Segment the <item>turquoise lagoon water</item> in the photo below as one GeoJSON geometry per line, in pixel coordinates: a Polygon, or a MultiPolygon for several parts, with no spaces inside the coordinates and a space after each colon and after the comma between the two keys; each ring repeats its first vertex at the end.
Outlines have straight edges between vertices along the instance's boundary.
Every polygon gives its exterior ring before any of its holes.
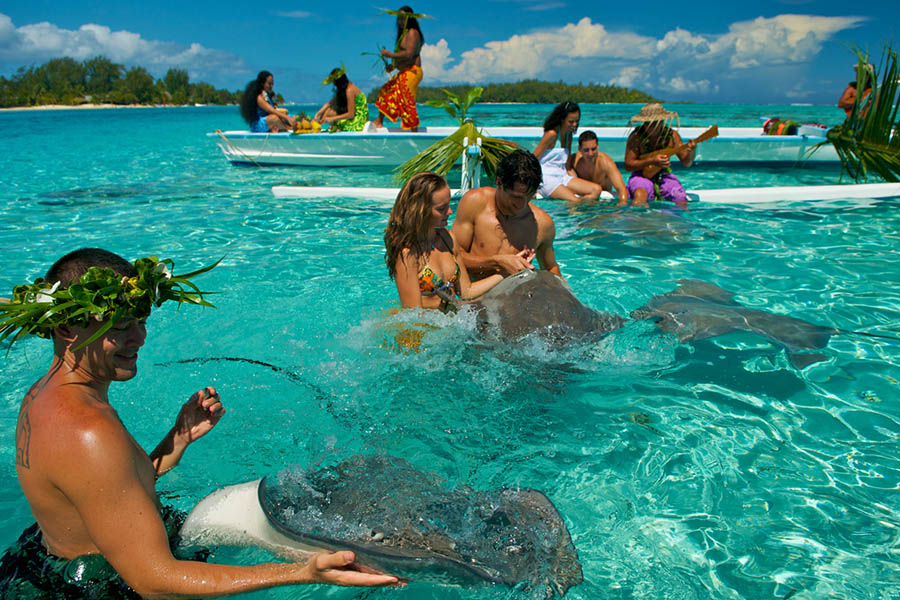
{"type": "MultiPolygon", "coordinates": [[[[228,408],[226,419],[159,483],[168,501],[186,510],[212,490],[298,465],[330,464],[359,452],[395,455],[454,484],[486,489],[516,485],[544,490],[565,516],[584,568],[585,582],[569,591],[568,598],[739,599],[900,598],[900,495],[899,343],[851,334],[832,337],[821,361],[798,371],[781,346],[753,334],[736,333],[684,344],[646,322],[632,322],[593,345],[553,350],[532,339],[503,349],[477,342],[472,315],[388,315],[398,301],[383,262],[382,232],[390,207],[350,198],[310,201],[274,199],[271,185],[389,185],[389,175],[372,171],[234,167],[226,163],[205,132],[240,127],[236,108],[194,108],[0,113],[0,205],[1,291],[41,275],[62,252],[96,244],[132,258],[153,253],[174,259],[181,273],[225,257],[221,266],[200,280],[204,288],[220,290],[213,309],[163,307],[152,316],[136,379],[112,387],[112,401],[139,442],[151,448],[167,430],[184,398],[203,385],[217,385],[228,408]],[[390,347],[395,327],[423,319],[441,327],[427,331],[419,353],[401,353],[390,347]],[[209,357],[242,357],[275,364],[300,376],[294,379],[247,362],[177,362],[209,357]]],[[[900,218],[896,200],[792,204],[763,210],[695,204],[687,214],[667,210],[616,212],[604,207],[541,202],[557,221],[556,257],[575,294],[594,308],[625,315],[682,279],[707,280],[733,292],[741,304],[844,329],[900,336],[900,218]]],[[[0,386],[0,543],[7,546],[31,520],[15,479],[13,440],[18,405],[29,384],[44,372],[51,352],[45,340],[26,340],[4,356],[0,386]]],[[[679,173],[688,188],[839,182],[839,168],[786,167],[751,170],[693,169],[679,173]]],[[[525,590],[441,588],[415,582],[404,590],[285,588],[251,595],[260,598],[522,598],[525,590]]],[[[834,124],[841,116],[835,107],[678,106],[684,125],[759,125],[759,115],[779,115],[834,124]]],[[[490,124],[538,124],[550,106],[478,106],[479,117],[490,124]]],[[[637,106],[584,106],[583,124],[622,125],[637,106]]],[[[220,548],[214,560],[249,563],[271,558],[258,550],[220,548]]],[[[422,109],[425,123],[449,124],[436,110],[422,109]]]]}

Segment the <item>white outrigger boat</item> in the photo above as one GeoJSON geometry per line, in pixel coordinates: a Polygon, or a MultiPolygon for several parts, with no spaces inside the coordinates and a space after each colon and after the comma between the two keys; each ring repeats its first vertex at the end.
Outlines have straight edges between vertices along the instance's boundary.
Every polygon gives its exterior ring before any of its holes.
{"type": "MultiPolygon", "coordinates": [[[[699,190],[688,190],[688,201],[709,204],[733,204],[765,207],[787,203],[816,201],[821,202],[868,202],[888,198],[900,198],[900,183],[805,186],[757,187],[699,190]]],[[[275,197],[297,199],[327,199],[354,198],[393,204],[399,192],[399,188],[352,187],[283,186],[274,186],[271,191],[275,197]]],[[[480,138],[470,141],[467,136],[462,143],[466,150],[460,154],[462,166],[460,188],[450,190],[456,197],[480,185],[482,151],[480,138]]],[[[600,200],[611,201],[616,199],[609,192],[603,191],[600,200]]]]}
{"type": "MultiPolygon", "coordinates": [[[[396,167],[456,131],[457,127],[423,127],[416,133],[395,129],[380,130],[375,132],[352,132],[296,134],[288,133],[251,133],[247,131],[219,131],[209,134],[231,163],[262,166],[275,165],[313,167],[396,167]]],[[[761,128],[743,127],[720,127],[718,136],[698,146],[695,161],[699,163],[795,163],[807,160],[814,163],[840,162],[832,146],[826,145],[807,158],[806,151],[816,144],[825,141],[825,128],[801,126],[797,135],[766,136],[761,128]]],[[[624,159],[625,142],[632,127],[580,127],[580,131],[593,130],[598,135],[599,149],[621,164],[624,159]]],[[[535,148],[543,133],[541,127],[483,127],[482,136],[499,138],[515,142],[527,149],[535,148]]],[[[705,131],[705,127],[682,127],[677,130],[685,141],[695,138],[705,131]]]]}
{"type": "MultiPolygon", "coordinates": [[[[866,184],[754,187],[698,190],[687,190],[688,201],[706,204],[728,204],[765,207],[796,202],[827,203],[845,201],[866,201],[891,198],[900,198],[900,183],[875,183],[866,184]]],[[[349,198],[374,201],[389,206],[393,204],[399,192],[399,188],[284,186],[272,186],[273,197],[287,199],[319,200],[349,198]]],[[[616,198],[604,190],[599,200],[612,202],[616,198]]],[[[464,189],[451,189],[453,195],[460,195],[464,189]]]]}

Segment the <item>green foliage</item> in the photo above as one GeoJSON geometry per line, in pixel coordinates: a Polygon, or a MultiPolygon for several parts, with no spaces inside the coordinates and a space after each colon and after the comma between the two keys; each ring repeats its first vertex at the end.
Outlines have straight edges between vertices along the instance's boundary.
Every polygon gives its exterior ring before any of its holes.
{"type": "MultiPolygon", "coordinates": [[[[506,102],[555,104],[566,100],[578,103],[636,103],[640,104],[662,101],[640,91],[611,85],[590,85],[557,83],[534,80],[525,80],[516,83],[488,84],[483,87],[481,102],[498,103],[506,102]]],[[[448,92],[461,96],[470,88],[466,84],[441,88],[419,87],[417,97],[420,102],[441,101],[444,93],[448,92]]]]}
{"type": "Polygon", "coordinates": [[[163,79],[165,89],[169,94],[169,101],[173,104],[187,104],[190,95],[189,84],[189,76],[186,70],[170,68],[163,79]]]}
{"type": "Polygon", "coordinates": [[[857,77],[857,90],[864,90],[867,80],[871,81],[872,90],[864,99],[860,91],[851,114],[843,123],[829,130],[826,135],[828,141],[813,147],[810,154],[826,143],[833,145],[847,173],[857,181],[866,180],[870,171],[876,173],[889,182],[900,182],[900,120],[898,116],[898,104],[900,97],[898,54],[890,45],[886,45],[878,68],[875,73],[881,72],[881,82],[866,68],[869,56],[858,48],[853,49],[858,58],[857,77]]]}
{"type": "Polygon", "coordinates": [[[169,70],[163,79],[155,80],[145,68],[136,66],[126,71],[123,65],[114,63],[105,57],[97,56],[80,63],[67,57],[53,59],[40,66],[20,67],[11,78],[0,77],[0,107],[27,106],[50,104],[75,105],[87,102],[123,104],[157,104],[165,102],[175,104],[199,103],[208,104],[234,104],[239,103],[242,89],[233,93],[223,89],[217,89],[206,83],[190,84],[187,71],[173,68],[169,70]]]}
{"type": "Polygon", "coordinates": [[[124,72],[123,66],[115,63],[102,56],[97,56],[84,62],[83,66],[85,73],[87,93],[93,96],[104,97],[112,91],[114,85],[121,77],[124,72]]]}
{"type": "Polygon", "coordinates": [[[123,94],[123,97],[128,99],[127,103],[139,103],[144,104],[151,103],[156,99],[154,80],[147,70],[142,67],[136,66],[128,70],[123,78],[117,84],[115,89],[123,94]]]}
{"type": "Polygon", "coordinates": [[[446,110],[451,117],[458,120],[461,126],[465,123],[467,110],[479,99],[483,91],[483,87],[475,87],[468,90],[464,99],[461,100],[459,95],[453,93],[445,89],[440,90],[446,95],[446,100],[429,100],[425,102],[426,105],[446,110]]]}
{"type": "Polygon", "coordinates": [[[101,336],[117,322],[125,318],[146,319],[153,308],[169,300],[176,302],[212,306],[204,297],[212,292],[201,291],[190,279],[212,269],[220,262],[180,276],[173,276],[171,270],[175,264],[169,259],[160,261],[156,256],[140,258],[133,263],[137,274],[132,277],[122,277],[110,268],[92,267],[76,282],[63,289],[59,289],[59,281],[52,284],[39,277],[34,283],[14,286],[11,301],[0,304],[0,341],[11,336],[11,343],[28,334],[48,338],[53,329],[63,324],[87,326],[92,319],[104,323],[93,336],[78,347],[84,347],[101,336]]]}
{"type": "Polygon", "coordinates": [[[474,122],[466,117],[467,110],[475,103],[482,93],[481,86],[461,91],[459,95],[447,90],[442,90],[445,95],[445,100],[426,102],[431,106],[445,109],[451,117],[459,120],[460,126],[456,131],[446,138],[437,142],[405,163],[396,168],[395,179],[402,184],[417,173],[429,171],[445,176],[466,150],[466,137],[471,145],[479,136],[482,140],[480,161],[487,177],[493,179],[497,166],[502,158],[517,148],[517,144],[503,139],[484,136],[477,128],[474,122]]]}

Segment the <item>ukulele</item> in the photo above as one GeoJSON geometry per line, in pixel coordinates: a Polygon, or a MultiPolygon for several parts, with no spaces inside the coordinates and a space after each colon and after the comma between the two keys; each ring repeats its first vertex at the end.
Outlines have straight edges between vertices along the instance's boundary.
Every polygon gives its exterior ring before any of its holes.
{"type": "MultiPolygon", "coordinates": [[[[641,156],[640,159],[643,160],[662,154],[669,156],[675,155],[687,147],[687,142],[679,146],[669,147],[647,153],[641,156]]],[[[717,125],[713,125],[709,129],[694,140],[697,144],[718,136],[718,129],[717,125]]],[[[642,169],[642,175],[648,179],[652,178],[663,169],[655,165],[648,165],[642,169]]]]}

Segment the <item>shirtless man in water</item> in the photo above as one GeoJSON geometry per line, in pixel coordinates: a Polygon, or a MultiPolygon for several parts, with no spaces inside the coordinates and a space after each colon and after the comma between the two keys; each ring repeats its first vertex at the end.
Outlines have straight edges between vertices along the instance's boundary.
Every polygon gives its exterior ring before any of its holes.
{"type": "Polygon", "coordinates": [[[569,174],[598,184],[606,191],[617,195],[619,203],[623,204],[627,203],[628,195],[625,183],[615,163],[608,154],[599,151],[598,136],[592,131],[588,130],[583,132],[578,139],[578,151],[575,156],[572,169],[569,170],[569,174]]]}
{"type": "Polygon", "coordinates": [[[460,246],[460,253],[473,281],[497,273],[510,275],[526,269],[533,269],[532,259],[537,258],[540,267],[561,276],[559,266],[556,261],[553,246],[555,228],[552,218],[543,210],[531,202],[542,180],[540,163],[532,153],[517,150],[505,157],[498,166],[496,177],[497,188],[484,187],[469,191],[460,199],[456,217],[451,230],[455,239],[460,246]]]}
{"type": "MultiPolygon", "coordinates": [[[[131,593],[114,574],[142,597],[153,598],[221,596],[289,584],[315,583],[374,586],[398,584],[397,578],[356,569],[353,552],[317,553],[306,563],[269,563],[243,567],[175,559],[172,553],[155,488],[156,479],[177,465],[189,445],[212,430],[225,412],[216,388],[206,387],[195,392],[180,409],[173,427],[148,455],[125,428],[107,394],[111,383],[131,380],[137,373],[138,354],[146,339],[146,317],[155,298],[182,300],[167,283],[170,275],[163,263],[137,261],[133,264],[103,249],[82,249],[64,256],[51,267],[45,280],[59,283],[62,289],[79,282],[91,266],[109,268],[111,286],[120,288],[114,304],[129,307],[124,315],[111,308],[94,318],[63,311],[52,329],[53,357],[48,373],[32,386],[22,403],[16,429],[16,470],[21,487],[39,527],[24,544],[28,531],[19,539],[19,549],[9,551],[3,559],[5,591],[37,586],[38,590],[81,596],[87,584],[96,598],[131,593]],[[114,588],[103,592],[99,581],[72,581],[72,559],[100,554],[113,569],[114,588]],[[112,327],[90,343],[86,342],[112,318],[112,327]],[[39,570],[23,577],[22,569],[39,570]],[[6,567],[14,564],[12,577],[6,567]]],[[[38,295],[37,301],[54,301],[52,297],[38,295]]]]}

